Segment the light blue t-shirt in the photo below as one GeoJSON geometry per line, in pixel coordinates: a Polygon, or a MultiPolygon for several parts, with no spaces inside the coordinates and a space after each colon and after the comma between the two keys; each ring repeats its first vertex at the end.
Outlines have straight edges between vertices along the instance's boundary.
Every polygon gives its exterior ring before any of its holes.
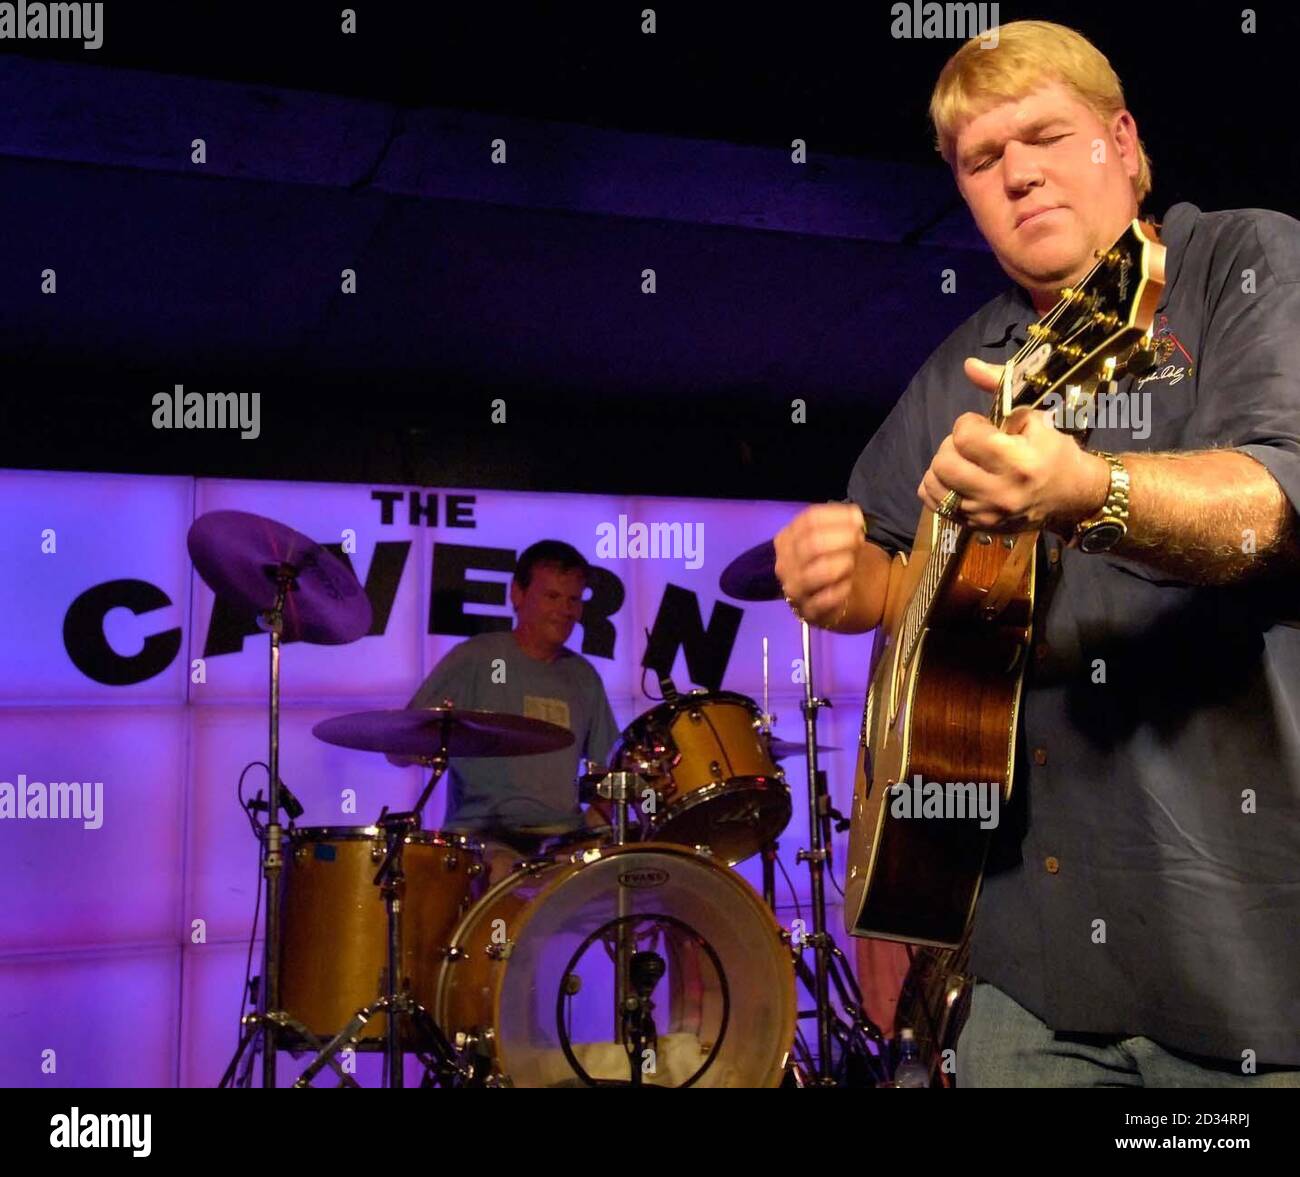
{"type": "Polygon", "coordinates": [[[599,674],[585,658],[565,648],[554,662],[539,662],[522,651],[511,631],[480,634],[461,643],[444,656],[412,698],[409,707],[436,707],[449,698],[458,708],[501,712],[544,720],[574,732],[574,744],[554,752],[513,757],[452,758],[447,775],[448,798],[445,828],[468,832],[545,828],[577,829],[583,821],[577,802],[576,777],[580,757],[605,763],[619,732],[599,674]]]}

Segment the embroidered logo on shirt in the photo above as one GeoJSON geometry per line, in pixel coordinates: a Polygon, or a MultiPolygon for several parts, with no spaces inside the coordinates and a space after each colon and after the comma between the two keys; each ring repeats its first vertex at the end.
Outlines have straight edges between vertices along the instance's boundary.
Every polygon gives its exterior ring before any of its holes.
{"type": "Polygon", "coordinates": [[[1156,367],[1150,372],[1137,380],[1135,387],[1140,388],[1148,382],[1168,380],[1171,385],[1178,384],[1185,377],[1191,377],[1195,370],[1193,357],[1168,324],[1168,315],[1160,315],[1153,337],[1156,354],[1156,367]],[[1175,356],[1176,352],[1187,361],[1185,365],[1170,362],[1175,356]]]}
{"type": "Polygon", "coordinates": [[[528,718],[532,718],[558,725],[572,731],[569,704],[561,699],[524,695],[524,715],[528,718]]]}

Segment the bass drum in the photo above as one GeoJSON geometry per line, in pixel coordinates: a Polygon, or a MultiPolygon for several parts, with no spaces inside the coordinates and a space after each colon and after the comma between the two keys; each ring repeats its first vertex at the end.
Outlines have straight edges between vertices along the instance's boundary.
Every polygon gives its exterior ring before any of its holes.
{"type": "Polygon", "coordinates": [[[780,1083],[795,1032],[795,983],[788,950],[772,914],[744,881],[697,850],[666,844],[647,843],[594,849],[549,863],[534,863],[497,884],[470,910],[456,931],[436,984],[435,1019],[450,1038],[463,1033],[476,1057],[476,1070],[490,1083],[523,1087],[569,1087],[631,1085],[631,1056],[616,1028],[616,962],[621,956],[642,985],[662,967],[661,978],[650,982],[652,1034],[636,1052],[642,1086],[773,1087],[780,1083]]]}

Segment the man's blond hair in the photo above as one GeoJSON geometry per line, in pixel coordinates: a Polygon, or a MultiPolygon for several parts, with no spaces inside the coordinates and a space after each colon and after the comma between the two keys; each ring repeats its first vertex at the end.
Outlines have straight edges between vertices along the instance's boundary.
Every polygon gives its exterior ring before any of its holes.
{"type": "MultiPolygon", "coordinates": [[[[937,150],[952,167],[957,135],[964,123],[1003,102],[1020,98],[1042,85],[1054,81],[1064,84],[1106,124],[1126,107],[1121,82],[1105,56],[1080,33],[1052,22],[1025,20],[999,27],[996,47],[990,47],[982,36],[967,41],[946,63],[937,80],[930,102],[930,117],[935,130],[937,150]]],[[[1152,168],[1146,150],[1138,139],[1138,171],[1132,182],[1139,206],[1152,188],[1152,168]]]]}

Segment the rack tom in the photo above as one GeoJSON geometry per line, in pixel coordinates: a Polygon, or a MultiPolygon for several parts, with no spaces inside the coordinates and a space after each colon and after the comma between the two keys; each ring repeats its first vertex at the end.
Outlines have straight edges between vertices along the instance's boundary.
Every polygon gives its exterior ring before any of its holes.
{"type": "Polygon", "coordinates": [[[642,714],[624,731],[614,762],[625,771],[639,772],[655,792],[654,812],[648,816],[647,840],[705,847],[730,866],[751,857],[779,835],[790,820],[792,809],[788,787],[761,734],[761,713],[752,699],[736,693],[695,690],[642,714]]]}

